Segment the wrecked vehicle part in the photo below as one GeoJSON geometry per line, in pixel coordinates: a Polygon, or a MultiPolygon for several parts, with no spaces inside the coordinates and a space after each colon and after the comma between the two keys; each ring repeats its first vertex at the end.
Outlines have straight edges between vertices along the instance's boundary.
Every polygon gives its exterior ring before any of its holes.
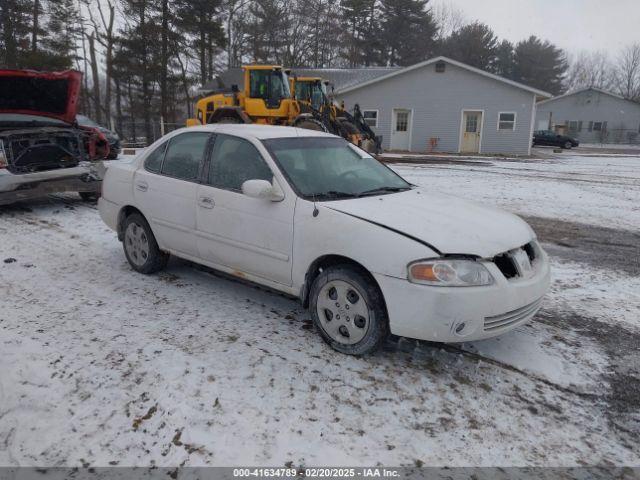
{"type": "Polygon", "coordinates": [[[67,191],[97,194],[100,190],[100,178],[95,169],[89,162],[105,158],[109,155],[109,144],[104,134],[96,128],[78,125],[76,118],[81,73],[73,71],[48,73],[23,70],[0,70],[0,205],[24,199],[67,191]]]}
{"type": "Polygon", "coordinates": [[[6,169],[13,174],[19,174],[77,166],[80,161],[86,160],[82,135],[78,132],[67,128],[45,127],[40,128],[3,131],[0,124],[0,149],[5,159],[6,169]]]}
{"type": "MultiPolygon", "coordinates": [[[[56,176],[50,179],[46,178],[40,181],[36,180],[19,183],[16,188],[8,191],[2,191],[0,188],[0,205],[6,205],[21,201],[43,197],[50,194],[69,192],[88,193],[99,195],[101,191],[101,178],[91,171],[89,166],[85,165],[68,169],[74,173],[65,177],[56,176]]],[[[0,175],[0,185],[2,178],[0,175]]],[[[49,174],[52,172],[44,172],[49,174]]]]}

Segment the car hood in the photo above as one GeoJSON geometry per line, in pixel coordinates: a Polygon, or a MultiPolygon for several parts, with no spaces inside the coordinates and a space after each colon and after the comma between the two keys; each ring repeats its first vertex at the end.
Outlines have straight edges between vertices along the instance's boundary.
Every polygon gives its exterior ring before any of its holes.
{"type": "Polygon", "coordinates": [[[74,123],[77,111],[77,103],[81,85],[82,74],[77,71],[51,72],[41,72],[26,70],[0,70],[0,113],[15,113],[41,116],[57,119],[69,123],[74,123]]]}
{"type": "Polygon", "coordinates": [[[517,216],[498,209],[486,207],[451,196],[437,193],[430,193],[420,189],[414,189],[409,191],[386,195],[327,202],[323,203],[325,207],[393,230],[427,244],[444,254],[462,254],[490,258],[498,254],[524,245],[536,237],[529,225],[517,216]]]}

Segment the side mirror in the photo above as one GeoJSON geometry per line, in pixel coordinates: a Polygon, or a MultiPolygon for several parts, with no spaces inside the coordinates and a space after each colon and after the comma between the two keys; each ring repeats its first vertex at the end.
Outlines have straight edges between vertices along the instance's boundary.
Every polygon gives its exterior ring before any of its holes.
{"type": "Polygon", "coordinates": [[[284,194],[278,184],[275,180],[271,183],[265,180],[256,179],[245,181],[242,185],[242,193],[250,197],[255,198],[268,200],[274,202],[278,202],[284,200],[284,194]]]}

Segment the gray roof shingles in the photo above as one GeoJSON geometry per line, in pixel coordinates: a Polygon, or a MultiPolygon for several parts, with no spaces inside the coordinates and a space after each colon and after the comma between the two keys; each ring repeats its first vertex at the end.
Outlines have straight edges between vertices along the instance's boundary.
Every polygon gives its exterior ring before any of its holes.
{"type": "MultiPolygon", "coordinates": [[[[292,71],[299,76],[320,77],[328,81],[337,90],[339,90],[360,84],[401,69],[403,67],[364,67],[361,68],[292,68],[292,71]]],[[[201,88],[200,92],[205,93],[215,91],[221,89],[230,89],[232,85],[237,85],[242,90],[243,78],[242,68],[233,68],[217,75],[214,80],[206,84],[201,88]]]]}

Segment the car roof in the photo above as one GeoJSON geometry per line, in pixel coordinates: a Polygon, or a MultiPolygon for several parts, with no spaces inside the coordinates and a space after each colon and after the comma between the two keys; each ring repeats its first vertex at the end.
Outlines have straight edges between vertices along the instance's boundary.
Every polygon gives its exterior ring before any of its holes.
{"type": "Polygon", "coordinates": [[[291,127],[250,124],[210,124],[205,126],[187,127],[179,130],[184,131],[192,131],[196,130],[203,131],[208,131],[221,133],[225,133],[258,139],[288,138],[295,137],[336,137],[329,133],[307,129],[291,127]]]}

